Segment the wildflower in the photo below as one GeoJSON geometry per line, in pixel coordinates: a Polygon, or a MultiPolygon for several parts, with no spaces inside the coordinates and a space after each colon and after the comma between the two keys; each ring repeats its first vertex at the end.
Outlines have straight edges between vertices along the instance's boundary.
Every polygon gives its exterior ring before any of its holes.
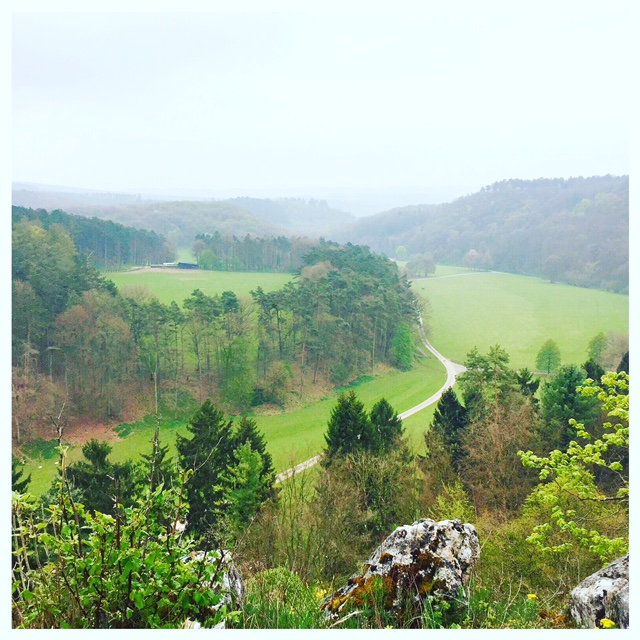
{"type": "Polygon", "coordinates": [[[318,588],[315,593],[317,599],[321,599],[325,596],[327,592],[326,589],[318,588]]]}
{"type": "Polygon", "coordinates": [[[600,626],[604,629],[609,629],[614,628],[616,627],[616,623],[612,620],[607,618],[602,618],[600,621],[600,626]]]}
{"type": "Polygon", "coordinates": [[[527,598],[529,601],[533,601],[537,599],[537,595],[533,593],[529,593],[527,596],[527,598]]]}

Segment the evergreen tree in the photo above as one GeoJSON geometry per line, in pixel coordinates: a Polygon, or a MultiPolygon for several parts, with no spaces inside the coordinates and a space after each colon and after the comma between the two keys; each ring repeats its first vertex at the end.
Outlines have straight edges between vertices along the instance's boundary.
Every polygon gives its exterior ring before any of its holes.
{"type": "Polygon", "coordinates": [[[227,420],[222,412],[213,405],[210,400],[206,400],[193,416],[186,428],[192,435],[191,439],[178,435],[176,441],[180,466],[186,470],[190,469],[194,472],[187,484],[187,496],[190,507],[189,528],[199,534],[205,534],[218,523],[219,511],[215,505],[219,505],[223,497],[222,477],[231,461],[234,448],[231,420],[227,420]]]}
{"type": "Polygon", "coordinates": [[[115,501],[127,507],[134,505],[139,485],[139,479],[136,467],[130,460],[124,463],[111,463],[107,458],[112,449],[108,443],[92,439],[82,449],[83,455],[85,459],[70,465],[66,472],[70,482],[81,494],[81,500],[87,510],[113,515],[115,501]]]}
{"type": "Polygon", "coordinates": [[[527,367],[517,371],[516,373],[518,384],[523,395],[533,398],[539,387],[540,383],[540,379],[533,376],[527,367]]]}
{"type": "Polygon", "coordinates": [[[385,398],[381,398],[373,407],[370,412],[369,416],[373,429],[376,441],[375,448],[376,452],[389,451],[401,439],[404,434],[402,422],[397,413],[391,406],[385,398]]]}
{"type": "Polygon", "coordinates": [[[264,437],[258,430],[255,420],[246,417],[242,417],[236,426],[233,435],[233,447],[236,452],[241,447],[247,443],[249,443],[253,452],[257,453],[261,459],[261,468],[260,477],[267,490],[262,499],[274,496],[273,484],[275,479],[275,470],[273,464],[272,457],[266,448],[266,443],[264,437]]]}
{"type": "Polygon", "coordinates": [[[353,390],[340,394],[336,406],[332,409],[325,438],[327,445],[327,452],[330,458],[337,455],[344,455],[359,450],[371,450],[375,444],[375,434],[370,420],[362,403],[357,397],[353,390]]]}
{"type": "Polygon", "coordinates": [[[625,372],[628,373],[629,371],[629,351],[627,351],[623,356],[617,368],[617,373],[625,372]]]}
{"type": "Polygon", "coordinates": [[[449,388],[441,397],[436,406],[433,419],[431,425],[431,430],[440,435],[451,457],[453,468],[459,472],[461,462],[463,457],[462,437],[469,422],[467,409],[460,403],[454,390],[449,388]]]}
{"type": "Polygon", "coordinates": [[[225,522],[232,537],[237,539],[255,516],[260,507],[271,491],[274,478],[274,473],[264,475],[264,459],[259,452],[253,449],[250,441],[248,439],[233,452],[234,464],[229,465],[223,479],[225,488],[223,501],[225,513],[225,522]]]}
{"type": "Polygon", "coordinates": [[[166,488],[170,487],[177,478],[177,471],[171,458],[167,456],[169,449],[168,445],[160,446],[159,437],[159,428],[156,427],[152,444],[152,451],[148,454],[140,454],[143,461],[140,466],[142,471],[143,477],[148,483],[150,491],[153,492],[161,483],[166,488]]]}
{"type": "Polygon", "coordinates": [[[600,415],[597,398],[591,397],[586,397],[576,391],[577,387],[582,386],[587,376],[583,370],[574,365],[564,365],[545,383],[541,391],[540,412],[542,421],[541,430],[542,441],[545,451],[550,451],[554,449],[566,449],[570,441],[576,437],[575,429],[569,424],[569,420],[573,418],[584,424],[587,429],[592,428],[600,415]]]}
{"type": "Polygon", "coordinates": [[[605,373],[604,368],[595,360],[589,358],[582,366],[586,373],[586,377],[592,379],[597,385],[605,373]]]}

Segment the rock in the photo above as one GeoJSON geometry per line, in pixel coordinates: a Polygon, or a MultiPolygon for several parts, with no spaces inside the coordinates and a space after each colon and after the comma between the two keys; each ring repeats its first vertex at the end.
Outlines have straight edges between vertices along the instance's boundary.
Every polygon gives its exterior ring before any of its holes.
{"type": "Polygon", "coordinates": [[[398,527],[374,552],[363,566],[362,571],[351,576],[346,585],[325,600],[323,606],[333,619],[342,616],[348,607],[360,607],[376,581],[381,585],[385,608],[392,611],[397,609],[407,597],[420,606],[428,595],[451,602],[459,601],[461,590],[468,580],[471,571],[480,555],[479,539],[472,524],[464,524],[459,520],[447,520],[439,522],[429,519],[422,519],[412,524],[398,527]]]}
{"type": "Polygon", "coordinates": [[[629,624],[629,553],[604,568],[588,577],[571,592],[569,604],[571,614],[578,624],[584,628],[600,627],[600,620],[607,618],[615,622],[619,628],[628,628],[629,624]]]}
{"type": "MultiPolygon", "coordinates": [[[[244,600],[245,590],[243,579],[233,561],[231,554],[227,551],[223,551],[221,561],[219,552],[214,553],[206,552],[206,561],[216,565],[219,563],[222,570],[222,583],[223,598],[220,603],[212,607],[212,611],[216,612],[225,604],[228,612],[241,606],[244,600]]],[[[201,551],[197,552],[193,552],[181,560],[186,563],[192,561],[201,561],[205,556],[205,552],[201,551]]],[[[184,628],[190,628],[192,629],[201,628],[200,622],[196,621],[186,620],[184,628]]],[[[225,623],[223,621],[213,628],[225,628],[225,623]]]]}

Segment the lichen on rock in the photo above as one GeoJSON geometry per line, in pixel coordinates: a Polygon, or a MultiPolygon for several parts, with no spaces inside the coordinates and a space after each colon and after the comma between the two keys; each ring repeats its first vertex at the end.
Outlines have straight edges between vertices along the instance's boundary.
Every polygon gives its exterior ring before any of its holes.
{"type": "Polygon", "coordinates": [[[439,522],[429,519],[422,519],[411,524],[397,527],[371,555],[363,566],[362,571],[351,576],[345,585],[325,600],[323,606],[330,616],[336,618],[346,613],[347,609],[361,606],[376,589],[381,590],[382,602],[385,609],[393,611],[409,600],[420,607],[428,596],[454,603],[458,600],[480,553],[478,537],[472,524],[464,524],[459,520],[447,520],[439,522]]]}

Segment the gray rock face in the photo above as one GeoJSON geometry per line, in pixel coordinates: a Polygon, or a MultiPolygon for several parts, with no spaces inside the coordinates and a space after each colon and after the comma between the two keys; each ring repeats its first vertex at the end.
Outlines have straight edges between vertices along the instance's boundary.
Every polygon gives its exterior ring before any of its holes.
{"type": "Polygon", "coordinates": [[[382,589],[385,609],[393,610],[399,606],[403,599],[409,598],[419,605],[429,595],[452,602],[459,599],[461,589],[467,582],[471,571],[480,555],[479,539],[472,524],[464,524],[459,520],[447,520],[439,522],[429,519],[422,519],[412,524],[398,527],[374,552],[363,566],[362,571],[350,577],[347,584],[324,601],[323,606],[332,617],[338,617],[344,613],[347,607],[360,607],[373,590],[376,583],[382,589]]]}
{"type": "Polygon", "coordinates": [[[607,618],[615,622],[619,628],[628,628],[629,624],[629,555],[627,554],[587,578],[571,592],[569,605],[571,614],[579,625],[584,628],[600,627],[600,620],[607,618]]]}

